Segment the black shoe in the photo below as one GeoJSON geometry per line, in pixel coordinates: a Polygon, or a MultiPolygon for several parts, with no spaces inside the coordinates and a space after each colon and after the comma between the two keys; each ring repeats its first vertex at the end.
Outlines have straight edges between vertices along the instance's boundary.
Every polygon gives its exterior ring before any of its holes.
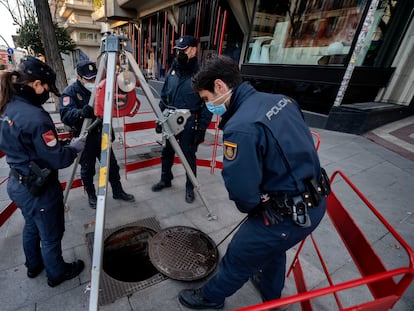
{"type": "Polygon", "coordinates": [[[155,183],[152,187],[152,191],[155,192],[161,191],[162,189],[166,188],[171,187],[171,182],[166,182],[162,180],[156,184],[155,183]]]}
{"type": "Polygon", "coordinates": [[[251,277],[250,280],[253,285],[260,294],[263,302],[269,301],[265,296],[260,287],[262,275],[260,274],[263,272],[259,272],[251,277]]]}
{"type": "Polygon", "coordinates": [[[89,194],[88,192],[88,201],[89,205],[92,209],[96,209],[97,203],[97,197],[95,193],[94,193],[89,194]]]}
{"type": "Polygon", "coordinates": [[[27,276],[30,278],[34,278],[38,276],[44,269],[44,265],[42,264],[37,267],[33,269],[28,269],[27,272],[27,276]]]}
{"type": "Polygon", "coordinates": [[[200,287],[199,289],[185,289],[181,291],[180,292],[178,298],[179,298],[179,302],[186,307],[192,309],[220,309],[224,307],[224,302],[222,303],[217,303],[211,302],[204,298],[201,292],[201,291],[200,287]]]}
{"type": "Polygon", "coordinates": [[[59,278],[55,280],[52,280],[48,279],[47,282],[50,287],[54,287],[58,285],[67,280],[73,279],[73,278],[77,276],[83,271],[84,267],[84,263],[82,260],[78,260],[78,261],[70,263],[66,263],[67,269],[66,267],[66,272],[59,278]]]}
{"type": "Polygon", "coordinates": [[[118,200],[122,200],[128,202],[135,202],[135,197],[133,195],[125,193],[126,192],[122,191],[121,192],[113,194],[113,199],[118,200]]]}
{"type": "Polygon", "coordinates": [[[186,193],[185,197],[185,201],[188,203],[192,203],[193,202],[195,198],[193,190],[187,190],[186,193]]]}

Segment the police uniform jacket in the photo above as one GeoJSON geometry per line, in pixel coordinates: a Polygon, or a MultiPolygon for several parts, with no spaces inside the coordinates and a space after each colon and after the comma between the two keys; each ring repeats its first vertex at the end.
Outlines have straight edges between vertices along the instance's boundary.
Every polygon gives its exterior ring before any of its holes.
{"type": "MultiPolygon", "coordinates": [[[[64,124],[70,126],[72,130],[72,134],[76,137],[79,136],[83,123],[84,119],[81,113],[84,106],[89,104],[89,100],[91,96],[91,92],[85,88],[79,80],[76,81],[64,89],[61,96],[59,101],[59,105],[61,120],[64,124]]],[[[95,128],[92,132],[88,134],[88,141],[91,136],[99,138],[102,127],[101,125],[95,128]]],[[[95,117],[91,120],[93,121],[96,119],[95,117]]]]}
{"type": "Polygon", "coordinates": [[[245,81],[235,89],[230,102],[229,108],[223,116],[219,126],[223,131],[224,159],[222,175],[231,200],[235,201],[237,208],[242,212],[249,213],[260,203],[260,194],[283,195],[296,195],[305,191],[304,180],[310,178],[320,178],[320,164],[311,133],[305,122],[298,104],[292,99],[286,96],[259,92],[245,81]]]}
{"type": "MultiPolygon", "coordinates": [[[[211,121],[212,115],[205,106],[204,101],[200,98],[199,94],[192,89],[191,84],[191,78],[199,69],[197,57],[194,57],[190,59],[188,64],[183,66],[174,61],[172,66],[168,73],[161,92],[161,101],[159,105],[161,110],[164,111],[168,106],[177,108],[178,109],[189,109],[193,117],[197,119],[198,124],[198,128],[206,130],[211,121]]],[[[187,122],[185,128],[187,129],[194,126],[193,122],[187,122]]]]}
{"type": "Polygon", "coordinates": [[[59,143],[55,125],[48,112],[41,106],[37,106],[21,96],[12,96],[11,100],[7,105],[5,111],[1,117],[0,148],[6,155],[6,160],[10,167],[15,169],[21,174],[26,176],[29,175],[29,165],[30,161],[34,161],[40,168],[47,168],[57,172],[58,169],[64,168],[70,166],[73,162],[77,155],[76,151],[72,148],[59,143]]]}

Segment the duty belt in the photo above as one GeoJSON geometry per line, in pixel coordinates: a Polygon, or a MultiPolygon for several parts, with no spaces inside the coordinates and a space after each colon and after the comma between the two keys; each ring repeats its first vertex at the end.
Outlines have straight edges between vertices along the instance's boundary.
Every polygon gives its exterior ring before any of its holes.
{"type": "Polygon", "coordinates": [[[19,173],[15,168],[11,168],[10,171],[10,175],[16,178],[20,184],[27,185],[30,179],[29,176],[25,176],[19,173]]]}
{"type": "Polygon", "coordinates": [[[304,227],[309,227],[311,223],[308,213],[308,208],[318,207],[322,202],[322,197],[327,195],[331,192],[330,187],[329,179],[323,167],[321,170],[321,177],[319,181],[313,179],[305,180],[304,183],[306,191],[297,195],[292,195],[270,196],[266,194],[261,195],[261,202],[256,210],[262,214],[264,219],[265,225],[275,224],[283,220],[287,216],[291,217],[293,222],[299,226],[304,227]]]}

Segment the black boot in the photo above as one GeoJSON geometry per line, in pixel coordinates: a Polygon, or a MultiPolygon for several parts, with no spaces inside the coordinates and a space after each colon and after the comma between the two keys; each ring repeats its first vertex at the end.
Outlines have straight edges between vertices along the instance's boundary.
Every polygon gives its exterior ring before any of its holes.
{"type": "Polygon", "coordinates": [[[192,203],[194,200],[195,199],[194,192],[192,189],[188,189],[186,190],[185,201],[188,203],[192,203]]]}
{"type": "Polygon", "coordinates": [[[69,280],[77,276],[83,271],[84,267],[84,263],[82,260],[78,260],[78,261],[70,263],[65,263],[66,267],[65,271],[62,276],[55,280],[48,279],[47,282],[50,287],[54,287],[58,285],[67,280],[69,280]]]}
{"type": "Polygon", "coordinates": [[[220,309],[224,307],[224,302],[222,303],[217,303],[211,302],[204,297],[202,293],[200,288],[198,289],[185,289],[180,292],[178,298],[179,298],[179,302],[186,307],[192,309],[220,309]]]}
{"type": "Polygon", "coordinates": [[[135,202],[135,198],[132,194],[128,194],[123,190],[122,190],[115,193],[113,193],[113,198],[116,200],[120,200],[128,202],[135,202]]]}
{"type": "Polygon", "coordinates": [[[96,209],[97,201],[96,191],[94,185],[93,185],[89,187],[85,187],[85,189],[87,193],[88,197],[88,201],[90,208],[95,209],[96,209]]]}
{"type": "Polygon", "coordinates": [[[89,205],[92,209],[96,209],[97,203],[97,197],[95,193],[88,193],[88,201],[89,205]]]}
{"type": "Polygon", "coordinates": [[[162,180],[152,186],[152,191],[155,192],[156,192],[160,191],[165,188],[171,187],[171,182],[172,181],[168,182],[162,180]]]}

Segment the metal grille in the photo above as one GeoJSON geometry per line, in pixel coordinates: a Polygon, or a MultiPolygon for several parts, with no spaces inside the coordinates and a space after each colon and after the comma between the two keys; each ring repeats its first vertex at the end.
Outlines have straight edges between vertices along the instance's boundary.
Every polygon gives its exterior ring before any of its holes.
{"type": "MultiPolygon", "coordinates": [[[[120,298],[131,294],[142,289],[143,289],[167,279],[167,277],[159,273],[145,280],[137,282],[125,282],[117,280],[111,277],[104,271],[102,271],[100,280],[99,303],[101,305],[105,305],[111,303],[120,298]]],[[[161,229],[158,221],[154,218],[147,218],[126,225],[111,229],[104,229],[104,241],[112,234],[124,228],[137,226],[151,229],[157,232],[161,229]]],[[[86,234],[86,243],[91,256],[92,258],[93,248],[94,232],[86,234]]]]}
{"type": "Polygon", "coordinates": [[[218,259],[218,252],[214,241],[204,233],[196,229],[183,226],[177,226],[165,229],[159,232],[149,240],[149,256],[152,263],[160,272],[175,280],[190,281],[201,279],[209,275],[216,268],[218,259]]]}

